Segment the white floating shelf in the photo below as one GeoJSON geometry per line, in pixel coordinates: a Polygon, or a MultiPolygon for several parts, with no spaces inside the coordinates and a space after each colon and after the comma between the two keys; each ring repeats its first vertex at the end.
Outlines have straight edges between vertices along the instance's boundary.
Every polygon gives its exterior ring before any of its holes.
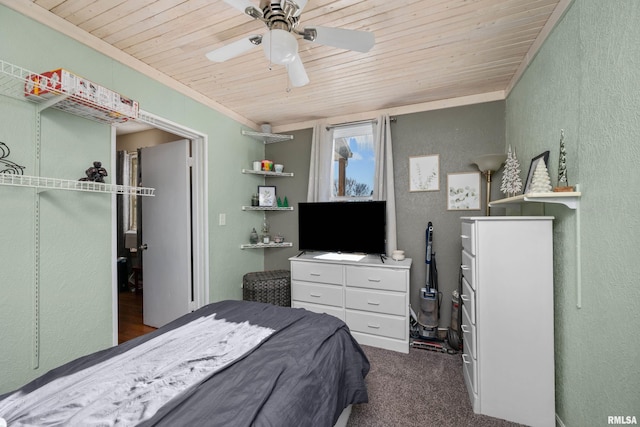
{"type": "Polygon", "coordinates": [[[290,242],[285,242],[281,243],[272,243],[264,244],[266,243],[250,244],[244,244],[240,245],[241,249],[254,249],[269,248],[288,247],[292,247],[294,243],[290,242]]]}
{"type": "Polygon", "coordinates": [[[489,203],[489,207],[505,207],[511,205],[519,205],[523,203],[532,202],[549,203],[562,204],[571,209],[576,209],[578,206],[579,200],[581,196],[581,192],[553,192],[549,193],[530,193],[493,201],[489,203]]]}
{"type": "Polygon", "coordinates": [[[242,169],[242,173],[245,174],[249,174],[262,175],[272,177],[292,177],[295,175],[292,173],[283,172],[265,171],[257,171],[250,169],[242,169]]]}
{"type": "Polygon", "coordinates": [[[295,208],[291,207],[279,207],[275,206],[271,207],[263,206],[262,207],[258,206],[242,206],[242,210],[245,211],[291,211],[295,208]]]}
{"type": "Polygon", "coordinates": [[[293,135],[287,135],[266,133],[260,132],[248,131],[242,130],[242,135],[248,136],[260,141],[266,144],[291,140],[293,140],[293,135]]]}
{"type": "Polygon", "coordinates": [[[63,190],[93,192],[117,194],[141,196],[154,196],[155,188],[133,187],[121,185],[86,181],[71,180],[23,175],[0,173],[0,185],[27,187],[35,188],[43,190],[63,190]]]}

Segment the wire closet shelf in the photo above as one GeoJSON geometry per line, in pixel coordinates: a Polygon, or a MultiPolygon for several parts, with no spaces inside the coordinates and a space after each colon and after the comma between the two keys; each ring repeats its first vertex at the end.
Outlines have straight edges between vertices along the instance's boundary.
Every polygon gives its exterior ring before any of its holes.
{"type": "MultiPolygon", "coordinates": [[[[51,90],[44,96],[35,95],[30,89],[31,83],[36,80],[42,84],[49,78],[0,59],[0,95],[37,104],[40,111],[50,107],[58,109],[77,116],[101,123],[108,124],[121,123],[133,118],[83,98],[64,92],[51,90]]],[[[154,196],[155,188],[136,187],[98,182],[63,179],[23,175],[11,173],[0,173],[0,185],[37,188],[41,190],[48,189],[94,192],[138,196],[154,196]]]]}
{"type": "Polygon", "coordinates": [[[40,189],[49,189],[78,191],[95,192],[117,194],[141,196],[154,196],[155,188],[135,187],[89,181],[82,181],[52,178],[12,174],[0,173],[0,184],[12,186],[28,187],[40,189]]]}

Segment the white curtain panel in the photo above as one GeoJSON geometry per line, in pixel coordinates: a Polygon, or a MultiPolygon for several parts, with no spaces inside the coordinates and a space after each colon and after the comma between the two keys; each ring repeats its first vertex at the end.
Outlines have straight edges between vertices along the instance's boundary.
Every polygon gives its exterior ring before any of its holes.
{"type": "Polygon", "coordinates": [[[333,163],[332,159],[333,153],[333,128],[327,129],[326,123],[321,123],[314,126],[313,132],[309,170],[309,178],[307,200],[309,202],[330,201],[331,197],[332,173],[331,169],[333,163]]]}
{"type": "Polygon", "coordinates": [[[393,250],[397,249],[396,213],[395,202],[393,163],[391,130],[389,115],[383,115],[377,118],[377,123],[374,127],[374,131],[376,155],[376,164],[374,180],[373,196],[373,200],[386,200],[387,217],[386,232],[386,245],[387,255],[391,254],[393,250]]]}

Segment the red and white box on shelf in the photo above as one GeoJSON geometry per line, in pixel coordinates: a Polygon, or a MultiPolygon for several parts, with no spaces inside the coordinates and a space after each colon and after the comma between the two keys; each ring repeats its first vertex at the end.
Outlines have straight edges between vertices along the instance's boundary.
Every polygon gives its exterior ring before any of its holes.
{"type": "Polygon", "coordinates": [[[63,69],[58,69],[38,74],[30,74],[25,82],[25,96],[46,99],[61,95],[67,94],[71,96],[56,105],[59,109],[68,110],[82,109],[84,114],[98,119],[118,121],[125,121],[129,119],[138,117],[139,109],[138,102],[125,97],[120,94],[63,69]]]}

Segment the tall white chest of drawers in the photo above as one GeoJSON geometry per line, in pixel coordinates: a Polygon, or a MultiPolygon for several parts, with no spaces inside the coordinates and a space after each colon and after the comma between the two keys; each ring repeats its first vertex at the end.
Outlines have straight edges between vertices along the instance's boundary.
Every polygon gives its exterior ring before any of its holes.
{"type": "Polygon", "coordinates": [[[462,286],[463,374],[474,412],[533,426],[555,426],[554,328],[553,305],[553,264],[552,217],[462,217],[462,286]]]}
{"type": "Polygon", "coordinates": [[[409,353],[409,283],[411,259],[399,261],[388,259],[383,262],[379,257],[369,256],[359,261],[325,260],[316,258],[314,252],[290,258],[291,268],[291,287],[292,307],[334,315],[346,323],[355,339],[361,344],[384,348],[405,353],[409,353]]]}

